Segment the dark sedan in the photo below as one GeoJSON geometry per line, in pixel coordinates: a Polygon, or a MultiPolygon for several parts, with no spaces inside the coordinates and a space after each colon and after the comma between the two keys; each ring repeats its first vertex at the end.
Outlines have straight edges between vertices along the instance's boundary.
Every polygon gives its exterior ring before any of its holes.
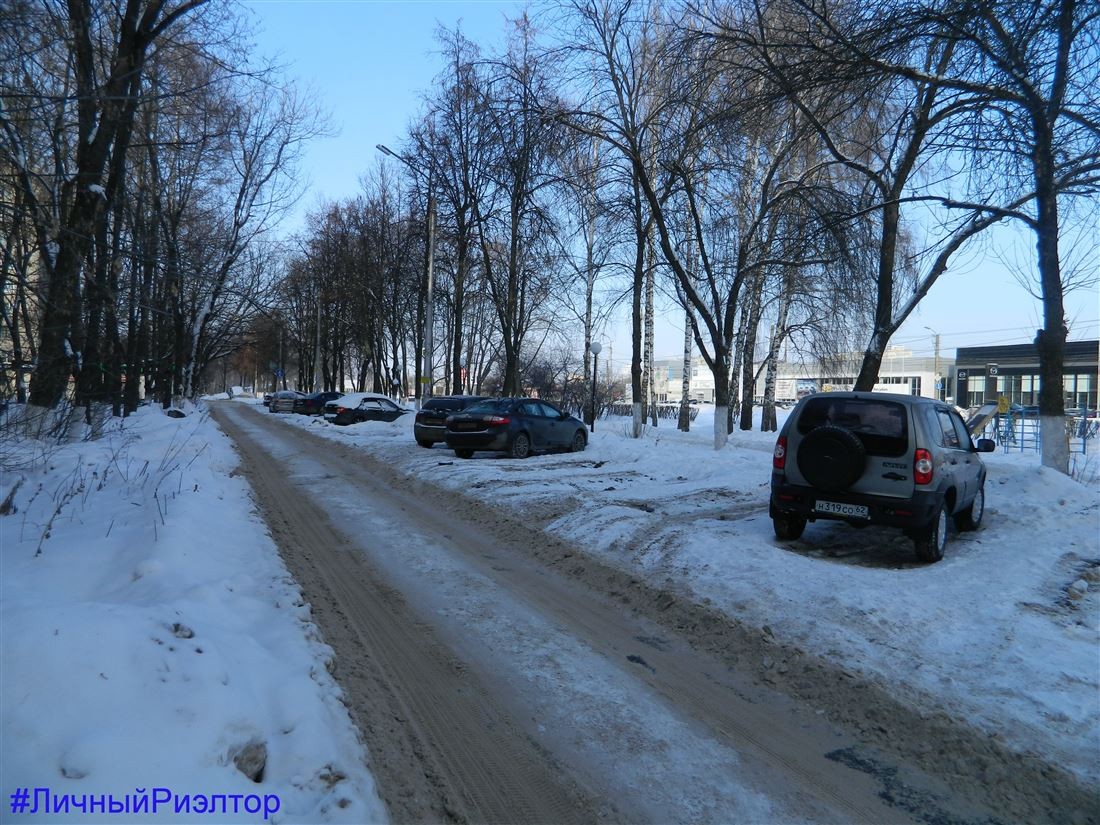
{"type": "Polygon", "coordinates": [[[414,423],[414,438],[419,446],[428,448],[445,440],[446,419],[449,415],[463,410],[472,404],[486,398],[482,396],[460,396],[434,397],[427,399],[416,415],[414,423]]]}
{"type": "Polygon", "coordinates": [[[542,400],[529,398],[499,398],[484,400],[471,405],[461,412],[449,416],[446,421],[445,440],[459,458],[470,458],[475,451],[489,451],[506,452],[513,458],[525,458],[533,452],[555,450],[583,451],[587,444],[588,431],[582,421],[542,400]]]}
{"type": "Polygon", "coordinates": [[[329,391],[310,394],[296,400],[294,406],[294,412],[299,414],[308,415],[320,415],[324,412],[325,404],[331,401],[341,397],[344,393],[329,391]]]}
{"type": "Polygon", "coordinates": [[[382,421],[391,422],[410,411],[405,408],[401,407],[388,398],[382,397],[366,397],[356,407],[339,407],[333,423],[340,425],[348,425],[368,421],[382,421]]]}

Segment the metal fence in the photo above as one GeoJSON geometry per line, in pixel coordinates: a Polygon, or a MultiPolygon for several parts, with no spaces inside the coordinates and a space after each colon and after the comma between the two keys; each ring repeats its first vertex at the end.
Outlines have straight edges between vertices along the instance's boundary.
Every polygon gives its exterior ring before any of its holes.
{"type": "MultiPolygon", "coordinates": [[[[983,430],[975,435],[979,437],[992,438],[1006,453],[1011,452],[1041,451],[1041,431],[1038,412],[1032,408],[995,415],[988,421],[983,430]]],[[[1100,432],[1100,418],[1071,415],[1066,416],[1066,429],[1070,454],[1088,455],[1091,441],[1094,452],[1096,448],[1095,440],[1100,432]]]]}

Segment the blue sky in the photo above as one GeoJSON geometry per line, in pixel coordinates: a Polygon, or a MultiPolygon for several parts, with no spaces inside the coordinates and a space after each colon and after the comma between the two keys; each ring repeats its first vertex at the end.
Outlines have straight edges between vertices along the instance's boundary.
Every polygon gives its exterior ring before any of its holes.
{"type": "MultiPolygon", "coordinates": [[[[359,190],[359,178],[377,163],[376,143],[398,149],[408,126],[420,112],[422,96],[441,67],[435,31],[460,25],[467,37],[490,49],[503,42],[507,18],[516,16],[524,5],[514,0],[252,0],[244,5],[256,16],[258,49],[266,55],[281,55],[290,75],[298,79],[329,115],[339,135],[315,142],[305,157],[305,171],[311,186],[286,228],[299,228],[303,212],[321,201],[347,198],[359,190]]],[[[1030,342],[1042,322],[1041,305],[1014,279],[1010,260],[1029,266],[1034,245],[1030,234],[1017,230],[1001,230],[958,257],[892,341],[917,353],[932,355],[933,336],[926,326],[940,332],[943,355],[952,355],[956,347],[1030,342]]],[[[1066,305],[1073,341],[1100,337],[1100,296],[1095,286],[1068,295],[1066,305]]],[[[664,313],[656,348],[658,357],[678,357],[683,348],[682,311],[674,309],[664,313]]],[[[617,367],[629,357],[629,335],[625,317],[608,334],[617,367]]],[[[1096,271],[1100,261],[1085,262],[1096,271]]]]}

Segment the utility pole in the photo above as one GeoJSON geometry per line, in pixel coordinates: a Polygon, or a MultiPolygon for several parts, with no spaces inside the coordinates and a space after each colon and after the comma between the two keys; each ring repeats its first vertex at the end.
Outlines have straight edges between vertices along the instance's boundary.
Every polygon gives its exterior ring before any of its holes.
{"type": "Polygon", "coordinates": [[[923,327],[934,334],[934,366],[933,397],[937,400],[942,400],[941,398],[939,385],[941,384],[940,369],[940,333],[928,326],[923,327]]]}
{"type": "MultiPolygon", "coordinates": [[[[432,167],[429,160],[427,179],[427,220],[428,226],[425,301],[423,371],[420,390],[417,395],[416,408],[421,409],[424,401],[432,396],[433,379],[434,317],[434,251],[436,208],[433,192],[432,167]]],[[[409,157],[395,152],[382,144],[376,144],[376,148],[383,153],[400,161],[415,175],[423,171],[409,157]]]]}
{"type": "Polygon", "coordinates": [[[318,290],[318,296],[316,304],[316,327],[315,348],[314,371],[312,386],[312,391],[316,393],[321,391],[323,387],[319,386],[321,371],[321,304],[320,293],[318,290]]]}
{"type": "Polygon", "coordinates": [[[436,208],[435,200],[431,190],[431,176],[429,172],[428,211],[428,241],[426,275],[426,300],[425,313],[423,382],[420,408],[432,395],[433,380],[434,318],[433,296],[434,290],[434,255],[436,208]]]}

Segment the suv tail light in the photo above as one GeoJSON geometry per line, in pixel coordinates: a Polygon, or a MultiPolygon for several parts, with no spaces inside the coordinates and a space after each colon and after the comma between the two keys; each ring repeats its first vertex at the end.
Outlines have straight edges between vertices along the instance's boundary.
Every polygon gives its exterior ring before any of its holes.
{"type": "Polygon", "coordinates": [[[931,454],[927,449],[919,448],[915,450],[914,459],[914,483],[920,485],[925,485],[931,483],[933,478],[934,466],[931,454]]]}
{"type": "Polygon", "coordinates": [[[785,467],[785,461],[787,450],[787,438],[781,435],[777,440],[773,454],[773,469],[782,471],[785,467]]]}

